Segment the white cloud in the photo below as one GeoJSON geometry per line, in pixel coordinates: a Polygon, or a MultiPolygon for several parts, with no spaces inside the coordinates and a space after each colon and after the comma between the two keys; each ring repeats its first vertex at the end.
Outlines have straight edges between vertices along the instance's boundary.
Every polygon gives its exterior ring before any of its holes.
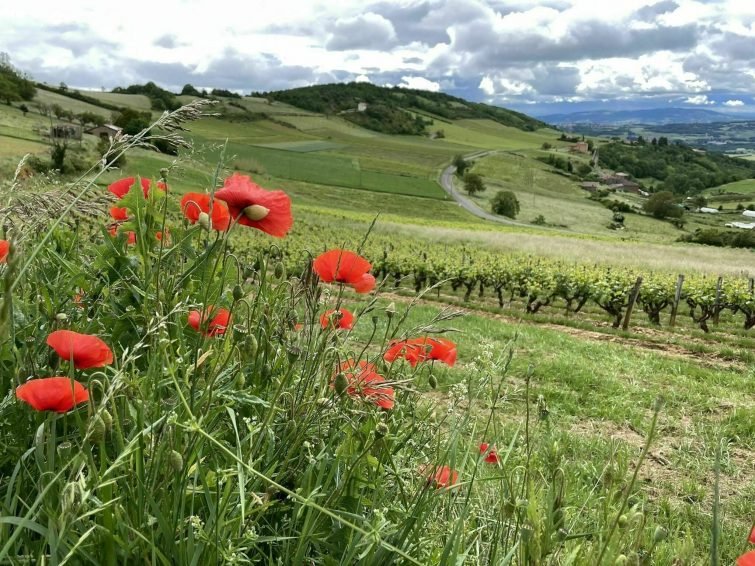
{"type": "Polygon", "coordinates": [[[698,105],[711,105],[715,104],[715,101],[709,100],[707,95],[697,95],[688,97],[683,101],[687,104],[698,105]]]}
{"type": "Polygon", "coordinates": [[[742,100],[734,99],[732,100],[728,100],[723,103],[724,106],[733,107],[737,107],[744,106],[744,102],[742,100]]]}
{"type": "Polygon", "coordinates": [[[440,84],[422,77],[414,76],[403,76],[402,81],[398,86],[406,88],[430,91],[433,92],[438,92],[440,89],[440,84]]]}
{"type": "Polygon", "coordinates": [[[365,74],[361,74],[354,79],[355,82],[360,83],[371,83],[371,82],[370,78],[366,75],[365,74]]]}

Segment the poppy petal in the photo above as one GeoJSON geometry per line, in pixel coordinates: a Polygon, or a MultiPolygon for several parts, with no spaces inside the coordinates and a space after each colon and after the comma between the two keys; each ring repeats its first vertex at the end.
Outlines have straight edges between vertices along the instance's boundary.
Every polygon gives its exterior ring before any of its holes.
{"type": "Polygon", "coordinates": [[[54,411],[60,413],[64,413],[73,409],[76,405],[88,401],[89,397],[87,389],[78,381],[73,381],[67,377],[49,377],[29,381],[16,388],[16,397],[28,404],[37,411],[54,411]]]}
{"type": "Polygon", "coordinates": [[[96,336],[79,333],[67,330],[59,330],[51,333],[47,338],[47,344],[54,349],[59,356],[65,360],[73,360],[74,367],[78,369],[85,369],[104,366],[112,364],[114,359],[112,352],[105,342],[96,336]]]}
{"type": "Polygon", "coordinates": [[[6,240],[0,240],[0,263],[6,263],[7,259],[10,249],[10,242],[6,240]]]}
{"type": "Polygon", "coordinates": [[[226,203],[233,218],[237,218],[239,224],[258,229],[274,237],[284,237],[293,225],[293,217],[291,211],[291,200],[285,192],[279,190],[269,191],[264,189],[252,181],[250,177],[236,173],[225,180],[224,187],[215,193],[216,197],[226,203]],[[245,214],[245,210],[254,206],[260,207],[264,215],[260,218],[251,218],[245,214]]]}

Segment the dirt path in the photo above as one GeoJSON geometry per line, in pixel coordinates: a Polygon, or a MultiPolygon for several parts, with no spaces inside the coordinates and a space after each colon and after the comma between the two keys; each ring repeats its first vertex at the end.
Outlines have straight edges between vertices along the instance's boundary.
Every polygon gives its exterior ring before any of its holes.
{"type": "MultiPolygon", "coordinates": [[[[446,305],[446,307],[457,311],[507,323],[511,325],[524,325],[544,328],[593,342],[604,342],[616,344],[656,353],[666,356],[684,359],[708,367],[738,370],[746,370],[746,365],[741,362],[734,361],[713,353],[695,351],[676,344],[664,343],[641,338],[626,337],[546,322],[538,323],[514,317],[456,305],[446,305]]],[[[427,306],[439,306],[438,302],[434,300],[416,299],[389,292],[384,292],[379,296],[396,302],[407,303],[415,302],[427,306]]],[[[642,334],[649,336],[662,336],[662,332],[645,332],[644,328],[642,334]]]]}

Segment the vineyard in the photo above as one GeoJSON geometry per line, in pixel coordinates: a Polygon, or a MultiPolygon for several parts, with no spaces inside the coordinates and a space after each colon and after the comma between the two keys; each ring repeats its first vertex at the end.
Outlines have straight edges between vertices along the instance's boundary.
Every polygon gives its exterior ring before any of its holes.
{"type": "MultiPolygon", "coordinates": [[[[661,325],[661,315],[668,315],[670,325],[674,325],[678,316],[687,316],[695,326],[709,333],[711,323],[717,323],[722,315],[728,315],[734,324],[745,330],[755,328],[755,294],[752,277],[714,277],[701,275],[683,276],[661,272],[644,273],[629,269],[598,265],[578,264],[525,255],[503,254],[463,245],[432,245],[424,242],[402,242],[385,236],[371,235],[363,245],[363,252],[372,262],[376,276],[387,286],[397,288],[410,285],[417,293],[428,286],[462,293],[465,302],[473,298],[494,298],[500,308],[520,302],[527,313],[534,314],[546,309],[560,309],[567,314],[578,314],[588,305],[593,305],[609,316],[613,327],[626,326],[635,306],[644,313],[651,324],[661,325]]],[[[304,222],[295,235],[268,252],[284,259],[291,270],[300,270],[305,266],[311,251],[355,239],[355,233],[347,229],[335,230],[304,222]]],[[[259,239],[249,244],[255,252],[261,251],[259,239]]]]}

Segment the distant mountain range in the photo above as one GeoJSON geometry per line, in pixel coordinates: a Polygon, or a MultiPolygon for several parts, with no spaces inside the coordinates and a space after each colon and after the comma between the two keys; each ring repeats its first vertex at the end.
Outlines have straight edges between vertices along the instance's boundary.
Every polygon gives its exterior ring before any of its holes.
{"type": "Polygon", "coordinates": [[[624,124],[656,124],[728,122],[746,120],[755,118],[753,114],[732,114],[699,108],[660,108],[656,109],[630,110],[621,110],[617,111],[605,110],[587,111],[546,115],[539,118],[545,122],[554,125],[585,124],[619,125],[624,124]]]}

